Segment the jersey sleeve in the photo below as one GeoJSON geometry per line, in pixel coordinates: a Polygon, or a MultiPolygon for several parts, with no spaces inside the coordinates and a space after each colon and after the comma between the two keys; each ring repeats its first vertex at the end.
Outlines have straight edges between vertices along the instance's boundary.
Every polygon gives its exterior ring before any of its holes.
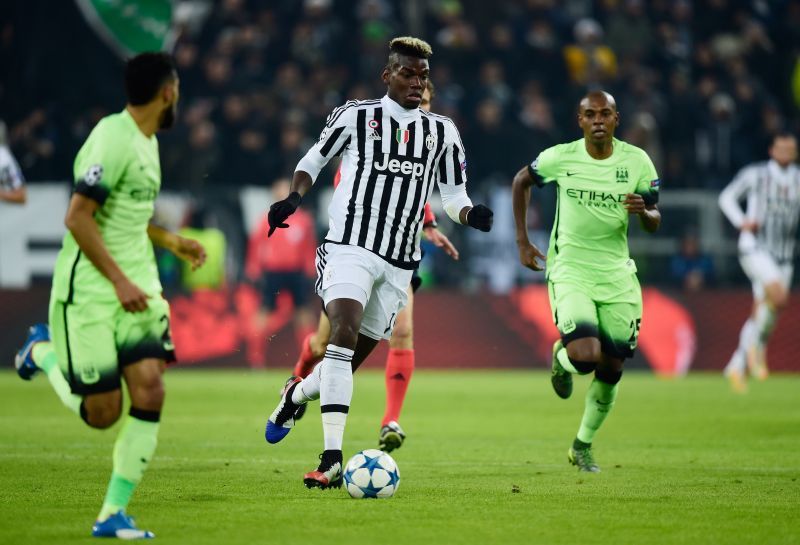
{"type": "Polygon", "coordinates": [[[17,190],[25,184],[25,179],[19,166],[16,160],[8,149],[0,144],[0,190],[17,190]]]}
{"type": "Polygon", "coordinates": [[[720,194],[718,200],[720,208],[734,227],[740,228],[746,219],[746,215],[740,205],[740,200],[750,191],[757,179],[756,169],[751,166],[740,170],[732,181],[723,190],[720,194]]]}
{"type": "Polygon", "coordinates": [[[471,207],[472,203],[466,191],[466,183],[467,179],[466,170],[466,159],[464,147],[459,134],[453,122],[449,118],[445,124],[445,149],[438,165],[437,181],[442,201],[443,208],[449,217],[456,223],[460,223],[460,211],[465,207],[471,207]]]}
{"type": "Polygon", "coordinates": [[[445,151],[439,163],[438,182],[440,184],[456,186],[465,184],[467,180],[466,169],[467,165],[464,147],[457,129],[451,120],[447,120],[445,124],[445,151]]]}
{"type": "Polygon", "coordinates": [[[643,197],[645,204],[649,206],[657,204],[659,199],[660,185],[660,180],[654,165],[648,155],[642,151],[640,155],[640,159],[642,166],[639,179],[637,183],[635,192],[643,197]]]}
{"type": "Polygon", "coordinates": [[[309,174],[314,182],[323,168],[333,157],[343,154],[350,144],[355,123],[355,117],[357,102],[350,101],[332,111],[328,117],[325,125],[317,141],[300,161],[294,172],[303,171],[309,174]]]}
{"type": "Polygon", "coordinates": [[[127,151],[130,147],[119,136],[108,123],[101,122],[92,132],[79,152],[74,165],[74,191],[103,205],[110,194],[123,176],[129,160],[129,155],[127,151]]]}
{"type": "Polygon", "coordinates": [[[533,162],[528,165],[528,171],[537,186],[541,187],[548,183],[555,181],[558,173],[558,166],[560,154],[557,146],[553,146],[542,151],[533,162]]]}

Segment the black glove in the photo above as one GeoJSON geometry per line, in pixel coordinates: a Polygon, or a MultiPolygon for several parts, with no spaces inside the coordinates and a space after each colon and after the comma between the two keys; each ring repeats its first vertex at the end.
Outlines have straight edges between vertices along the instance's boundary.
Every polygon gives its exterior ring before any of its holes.
{"type": "Polygon", "coordinates": [[[481,203],[472,207],[467,213],[466,219],[469,226],[484,232],[490,232],[493,222],[493,211],[481,203]]]}
{"type": "Polygon", "coordinates": [[[287,218],[294,213],[301,202],[302,198],[298,192],[292,192],[286,199],[273,203],[268,211],[268,220],[269,226],[268,237],[270,237],[277,228],[289,228],[288,224],[284,223],[287,218]]]}

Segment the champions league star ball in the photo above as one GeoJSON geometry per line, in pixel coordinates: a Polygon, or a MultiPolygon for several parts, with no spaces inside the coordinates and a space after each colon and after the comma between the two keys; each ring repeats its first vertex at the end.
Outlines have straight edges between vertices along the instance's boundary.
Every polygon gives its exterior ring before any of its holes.
{"type": "Polygon", "coordinates": [[[376,449],[368,449],[355,454],[348,462],[345,468],[343,478],[348,492],[352,498],[388,498],[394,495],[399,485],[400,479],[399,469],[393,458],[386,453],[376,449]]]}

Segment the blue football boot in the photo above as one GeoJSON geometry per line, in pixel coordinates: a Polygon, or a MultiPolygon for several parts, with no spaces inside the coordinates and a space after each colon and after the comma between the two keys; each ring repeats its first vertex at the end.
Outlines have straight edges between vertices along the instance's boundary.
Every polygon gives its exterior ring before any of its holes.
{"type": "Polygon", "coordinates": [[[154,533],[147,530],[138,529],[132,517],[127,515],[121,510],[104,521],[100,522],[96,522],[92,529],[92,537],[109,537],[127,540],[142,539],[151,539],[155,537],[154,533]]]}
{"type": "Polygon", "coordinates": [[[270,416],[266,425],[265,434],[266,441],[271,444],[279,442],[288,434],[295,423],[295,416],[300,406],[292,402],[292,393],[297,386],[302,380],[300,377],[292,376],[287,381],[281,392],[281,398],[279,404],[270,416]]]}
{"type": "Polygon", "coordinates": [[[16,355],[15,360],[15,367],[19,376],[24,380],[31,380],[40,369],[34,362],[33,357],[32,350],[35,344],[39,342],[50,341],[50,334],[48,324],[39,323],[34,325],[29,328],[28,336],[23,346],[16,355]]]}

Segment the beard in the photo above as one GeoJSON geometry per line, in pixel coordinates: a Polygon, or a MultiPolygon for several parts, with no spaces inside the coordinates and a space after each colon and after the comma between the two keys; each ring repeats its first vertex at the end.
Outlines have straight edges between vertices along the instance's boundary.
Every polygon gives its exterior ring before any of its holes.
{"type": "Polygon", "coordinates": [[[161,118],[159,122],[159,129],[170,129],[174,124],[176,120],[177,116],[177,103],[173,103],[162,112],[161,118]]]}

